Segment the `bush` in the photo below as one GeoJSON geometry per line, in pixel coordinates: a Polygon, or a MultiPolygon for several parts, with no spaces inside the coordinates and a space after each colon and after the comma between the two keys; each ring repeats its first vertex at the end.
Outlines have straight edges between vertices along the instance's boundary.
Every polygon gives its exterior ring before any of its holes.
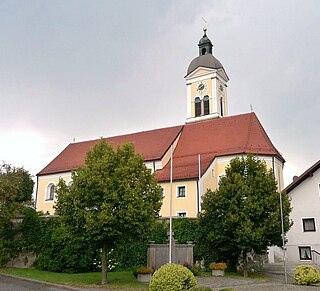
{"type": "Polygon", "coordinates": [[[169,291],[190,290],[192,287],[197,286],[197,282],[192,272],[185,267],[181,265],[175,264],[166,264],[157,270],[152,277],[149,287],[149,291],[164,291],[168,290],[169,291]]]}
{"type": "Polygon", "coordinates": [[[315,284],[320,282],[320,275],[318,271],[313,267],[308,265],[300,265],[295,269],[294,278],[300,286],[301,285],[308,285],[315,284]]]}

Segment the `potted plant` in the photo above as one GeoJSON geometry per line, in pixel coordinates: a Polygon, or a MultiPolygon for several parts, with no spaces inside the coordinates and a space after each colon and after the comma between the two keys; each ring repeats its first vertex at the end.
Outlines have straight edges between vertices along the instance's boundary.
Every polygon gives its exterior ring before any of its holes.
{"type": "Polygon", "coordinates": [[[219,263],[212,262],[214,263],[210,263],[209,267],[212,271],[212,276],[224,276],[224,272],[227,267],[227,264],[223,262],[217,262],[219,263]]]}
{"type": "Polygon", "coordinates": [[[152,275],[154,271],[152,268],[148,267],[140,267],[134,271],[134,275],[137,279],[138,282],[149,283],[151,279],[152,275]]]}

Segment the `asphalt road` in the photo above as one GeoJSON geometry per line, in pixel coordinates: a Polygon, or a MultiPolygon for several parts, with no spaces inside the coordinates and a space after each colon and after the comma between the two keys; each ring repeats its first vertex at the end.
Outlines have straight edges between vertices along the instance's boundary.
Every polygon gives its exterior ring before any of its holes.
{"type": "Polygon", "coordinates": [[[80,290],[78,289],[66,288],[62,286],[57,285],[53,286],[49,286],[46,284],[39,282],[32,281],[20,279],[20,278],[9,277],[1,275],[0,276],[0,290],[3,291],[57,291],[76,290],[80,290]]]}

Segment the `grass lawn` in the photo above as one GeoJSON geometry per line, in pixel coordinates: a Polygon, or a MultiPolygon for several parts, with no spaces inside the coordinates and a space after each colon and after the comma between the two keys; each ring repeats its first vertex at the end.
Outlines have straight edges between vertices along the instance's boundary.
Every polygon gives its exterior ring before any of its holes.
{"type": "MultiPolygon", "coordinates": [[[[60,284],[65,285],[81,286],[82,287],[102,287],[100,283],[101,281],[101,272],[80,273],[76,274],[60,273],[51,272],[32,269],[0,268],[0,273],[26,278],[60,284]]],[[[105,289],[119,289],[142,290],[148,290],[148,285],[143,283],[137,282],[131,271],[119,271],[115,272],[108,272],[108,284],[105,289]]]]}

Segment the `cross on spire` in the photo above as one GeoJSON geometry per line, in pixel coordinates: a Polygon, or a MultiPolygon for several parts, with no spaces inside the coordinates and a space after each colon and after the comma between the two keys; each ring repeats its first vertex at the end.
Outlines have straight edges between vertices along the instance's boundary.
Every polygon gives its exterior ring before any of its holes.
{"type": "Polygon", "coordinates": [[[205,18],[203,16],[202,19],[204,21],[203,28],[204,34],[206,34],[207,28],[206,24],[207,26],[207,22],[205,18]]]}

